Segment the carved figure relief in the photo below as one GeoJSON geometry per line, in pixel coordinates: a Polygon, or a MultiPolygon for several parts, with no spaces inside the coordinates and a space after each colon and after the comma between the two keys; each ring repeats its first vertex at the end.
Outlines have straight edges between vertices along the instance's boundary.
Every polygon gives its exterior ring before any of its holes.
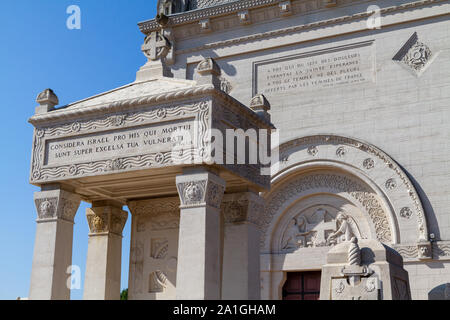
{"type": "Polygon", "coordinates": [[[362,238],[357,225],[353,218],[342,212],[337,213],[336,215],[322,208],[318,208],[312,215],[301,213],[293,218],[289,223],[283,235],[281,246],[282,251],[290,251],[302,248],[333,246],[344,241],[348,241],[355,237],[362,238]]]}

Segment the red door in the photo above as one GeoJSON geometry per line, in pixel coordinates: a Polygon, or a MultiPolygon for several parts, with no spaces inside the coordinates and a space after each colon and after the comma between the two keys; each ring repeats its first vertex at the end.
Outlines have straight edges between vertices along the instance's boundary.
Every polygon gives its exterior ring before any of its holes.
{"type": "Polygon", "coordinates": [[[287,279],[285,284],[283,288],[283,300],[319,300],[320,294],[320,290],[321,272],[319,271],[317,272],[292,272],[287,274],[287,279]]]}

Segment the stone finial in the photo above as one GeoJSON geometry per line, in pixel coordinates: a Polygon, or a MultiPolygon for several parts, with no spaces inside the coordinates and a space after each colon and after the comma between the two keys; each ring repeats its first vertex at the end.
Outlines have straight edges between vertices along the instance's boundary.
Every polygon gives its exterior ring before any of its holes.
{"type": "Polygon", "coordinates": [[[37,97],[36,101],[39,105],[36,109],[36,113],[45,113],[55,109],[53,108],[60,103],[58,98],[52,89],[46,89],[40,93],[37,97]]]}
{"type": "Polygon", "coordinates": [[[199,63],[197,67],[197,71],[195,75],[194,80],[196,80],[198,84],[213,84],[216,88],[220,89],[221,85],[221,81],[220,77],[221,73],[221,70],[217,63],[211,58],[206,58],[199,63]]]}
{"type": "Polygon", "coordinates": [[[270,115],[268,112],[271,108],[270,104],[266,98],[263,94],[260,94],[253,97],[250,103],[250,109],[251,109],[260,116],[265,119],[269,121],[270,121],[270,115]]]}

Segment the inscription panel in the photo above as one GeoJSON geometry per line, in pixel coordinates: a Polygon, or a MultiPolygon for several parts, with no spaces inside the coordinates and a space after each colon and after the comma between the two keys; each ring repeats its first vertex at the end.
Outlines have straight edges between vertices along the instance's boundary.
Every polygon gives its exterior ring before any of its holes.
{"type": "Polygon", "coordinates": [[[331,88],[344,85],[350,85],[375,81],[375,61],[373,51],[373,41],[361,43],[289,56],[281,58],[266,60],[254,63],[253,69],[254,95],[259,94],[270,96],[331,88]]]}
{"type": "Polygon", "coordinates": [[[151,153],[167,152],[172,150],[174,146],[185,143],[186,132],[189,132],[191,138],[195,138],[193,118],[169,122],[150,125],[100,133],[95,133],[77,137],[49,140],[46,141],[46,150],[45,165],[58,165],[76,163],[83,161],[93,161],[118,157],[151,153]]]}

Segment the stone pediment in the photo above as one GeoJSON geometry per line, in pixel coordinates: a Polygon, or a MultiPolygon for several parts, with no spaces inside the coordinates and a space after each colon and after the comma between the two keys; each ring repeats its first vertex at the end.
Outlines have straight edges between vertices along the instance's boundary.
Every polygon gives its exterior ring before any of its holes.
{"type": "Polygon", "coordinates": [[[175,93],[181,90],[191,89],[196,86],[196,82],[192,80],[186,80],[166,78],[155,79],[139,82],[134,82],[126,85],[77,102],[71,103],[66,107],[70,109],[81,108],[105,105],[106,104],[111,104],[126,100],[143,98],[155,95],[175,93]]]}

